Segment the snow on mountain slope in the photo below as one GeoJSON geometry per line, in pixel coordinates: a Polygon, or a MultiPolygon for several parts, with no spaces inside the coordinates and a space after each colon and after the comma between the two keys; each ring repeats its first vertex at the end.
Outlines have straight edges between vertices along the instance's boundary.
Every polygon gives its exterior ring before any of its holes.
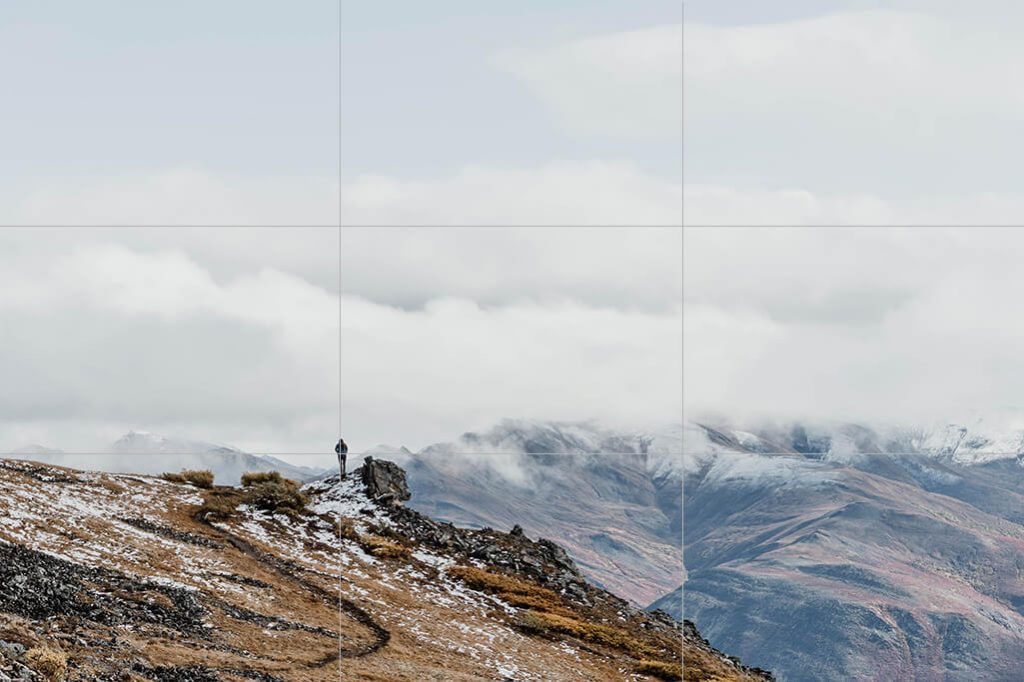
{"type": "Polygon", "coordinates": [[[715,645],[795,681],[829,679],[1016,680],[1024,658],[1024,596],[1019,577],[1019,558],[1024,547],[1024,478],[1014,432],[982,424],[967,427],[941,425],[935,429],[885,428],[853,424],[725,425],[687,425],[684,540],[687,574],[683,610],[715,645]],[[785,642],[772,633],[787,632],[785,642]]]}

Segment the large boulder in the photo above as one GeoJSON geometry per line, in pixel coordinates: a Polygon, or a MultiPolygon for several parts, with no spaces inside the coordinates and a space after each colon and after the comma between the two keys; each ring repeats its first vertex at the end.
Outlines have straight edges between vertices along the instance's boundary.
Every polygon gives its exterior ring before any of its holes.
{"type": "Polygon", "coordinates": [[[393,504],[411,499],[411,494],[407,484],[405,471],[393,462],[382,460],[376,460],[371,456],[366,456],[361,471],[361,479],[365,486],[368,496],[375,501],[386,504],[393,504]]]}

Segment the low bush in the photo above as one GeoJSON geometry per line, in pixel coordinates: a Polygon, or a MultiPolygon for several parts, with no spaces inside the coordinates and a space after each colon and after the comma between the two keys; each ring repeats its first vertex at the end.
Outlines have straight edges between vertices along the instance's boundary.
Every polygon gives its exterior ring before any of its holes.
{"type": "Polygon", "coordinates": [[[197,516],[200,520],[215,521],[224,521],[231,517],[235,511],[237,506],[237,500],[227,497],[209,497],[198,510],[197,516]]]}
{"type": "Polygon", "coordinates": [[[199,488],[207,489],[212,488],[214,481],[214,474],[209,470],[185,470],[180,474],[186,481],[199,488]]]}
{"type": "Polygon", "coordinates": [[[605,645],[622,650],[638,658],[642,658],[658,654],[656,650],[644,643],[637,640],[622,629],[599,624],[590,623],[559,614],[534,611],[528,611],[520,615],[519,626],[524,630],[547,636],[551,636],[556,633],[570,636],[593,643],[605,645]]]}
{"type": "Polygon", "coordinates": [[[397,559],[408,560],[411,555],[409,549],[401,545],[379,537],[370,535],[364,535],[360,537],[360,545],[370,554],[378,558],[389,559],[397,559]]]}
{"type": "Polygon", "coordinates": [[[301,491],[298,482],[283,478],[278,473],[276,478],[270,477],[247,485],[243,498],[245,503],[267,511],[295,516],[301,514],[305,509],[308,499],[301,491]]]}
{"type": "Polygon", "coordinates": [[[166,473],[161,474],[161,479],[174,483],[183,484],[187,482],[183,475],[176,473],[164,472],[166,473]]]}
{"type": "Polygon", "coordinates": [[[242,475],[241,480],[242,487],[250,487],[262,483],[274,483],[281,484],[286,481],[278,471],[271,471],[269,472],[248,472],[242,475]]]}
{"type": "Polygon", "coordinates": [[[52,682],[58,682],[64,680],[67,670],[67,656],[61,652],[45,648],[34,648],[25,653],[25,659],[31,668],[52,682]]]}
{"type": "Polygon", "coordinates": [[[359,535],[355,528],[354,522],[348,518],[341,518],[338,522],[337,526],[338,530],[337,533],[339,538],[342,539],[359,542],[360,538],[359,535]]]}
{"type": "Polygon", "coordinates": [[[683,679],[683,671],[681,663],[668,663],[660,661],[646,659],[640,661],[635,668],[635,672],[648,675],[660,679],[674,682],[683,679]]]}
{"type": "Polygon", "coordinates": [[[513,577],[473,567],[457,566],[447,571],[450,575],[460,580],[471,588],[497,596],[511,605],[521,608],[561,614],[568,617],[572,617],[572,612],[565,608],[563,600],[553,591],[513,577]]]}

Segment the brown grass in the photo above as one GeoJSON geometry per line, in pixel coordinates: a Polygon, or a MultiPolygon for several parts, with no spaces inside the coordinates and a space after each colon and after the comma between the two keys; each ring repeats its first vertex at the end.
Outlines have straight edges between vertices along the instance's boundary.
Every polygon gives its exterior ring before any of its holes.
{"type": "Polygon", "coordinates": [[[248,472],[242,475],[241,480],[242,487],[250,487],[257,484],[264,483],[282,483],[287,480],[277,471],[269,472],[248,472]]]}
{"type": "Polygon", "coordinates": [[[411,557],[410,550],[403,546],[386,539],[371,535],[363,535],[359,537],[359,542],[363,549],[373,556],[386,559],[395,559],[408,561],[411,557]]]}
{"type": "Polygon", "coordinates": [[[234,513],[238,505],[238,500],[234,498],[225,496],[210,496],[205,499],[203,505],[198,509],[197,514],[198,518],[202,520],[215,521],[223,521],[229,519],[234,513]]]}
{"type": "Polygon", "coordinates": [[[572,611],[566,608],[564,600],[552,591],[534,584],[510,576],[468,566],[458,566],[447,571],[450,575],[460,580],[471,588],[497,596],[514,607],[549,613],[554,613],[567,617],[572,617],[572,611]]]}
{"type": "Polygon", "coordinates": [[[246,488],[243,497],[244,502],[260,509],[277,513],[283,513],[294,517],[303,513],[308,502],[307,496],[300,491],[300,486],[297,482],[284,478],[277,472],[261,473],[247,473],[242,478],[243,485],[246,488]]]}
{"type": "Polygon", "coordinates": [[[600,624],[591,623],[554,613],[547,613],[535,611],[526,611],[519,617],[519,627],[526,631],[550,637],[554,635],[568,635],[592,643],[605,645],[621,650],[637,658],[645,658],[658,655],[658,651],[650,646],[640,641],[622,629],[600,624]]]}
{"type": "Polygon", "coordinates": [[[341,539],[359,542],[360,538],[359,534],[356,530],[353,520],[349,518],[341,518],[337,524],[337,536],[341,539]]]}
{"type": "Polygon", "coordinates": [[[189,483],[199,488],[205,489],[209,489],[213,487],[214,479],[214,474],[209,470],[184,470],[179,474],[165,472],[161,474],[161,478],[172,483],[189,483]]]}
{"type": "Polygon", "coordinates": [[[42,675],[51,682],[59,682],[64,680],[67,670],[67,658],[64,653],[46,648],[34,648],[25,653],[25,658],[31,668],[42,675]]]}
{"type": "Polygon", "coordinates": [[[640,661],[635,668],[636,673],[645,674],[662,680],[677,681],[683,679],[683,669],[681,663],[668,663],[660,661],[646,659],[640,661]]]}

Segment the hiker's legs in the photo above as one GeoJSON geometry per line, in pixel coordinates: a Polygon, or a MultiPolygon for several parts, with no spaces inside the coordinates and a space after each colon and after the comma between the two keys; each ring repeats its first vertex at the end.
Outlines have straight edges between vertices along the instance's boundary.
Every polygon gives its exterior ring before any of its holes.
{"type": "Polygon", "coordinates": [[[340,465],[340,472],[341,478],[346,478],[346,462],[347,458],[345,455],[341,455],[339,459],[340,465]]]}

